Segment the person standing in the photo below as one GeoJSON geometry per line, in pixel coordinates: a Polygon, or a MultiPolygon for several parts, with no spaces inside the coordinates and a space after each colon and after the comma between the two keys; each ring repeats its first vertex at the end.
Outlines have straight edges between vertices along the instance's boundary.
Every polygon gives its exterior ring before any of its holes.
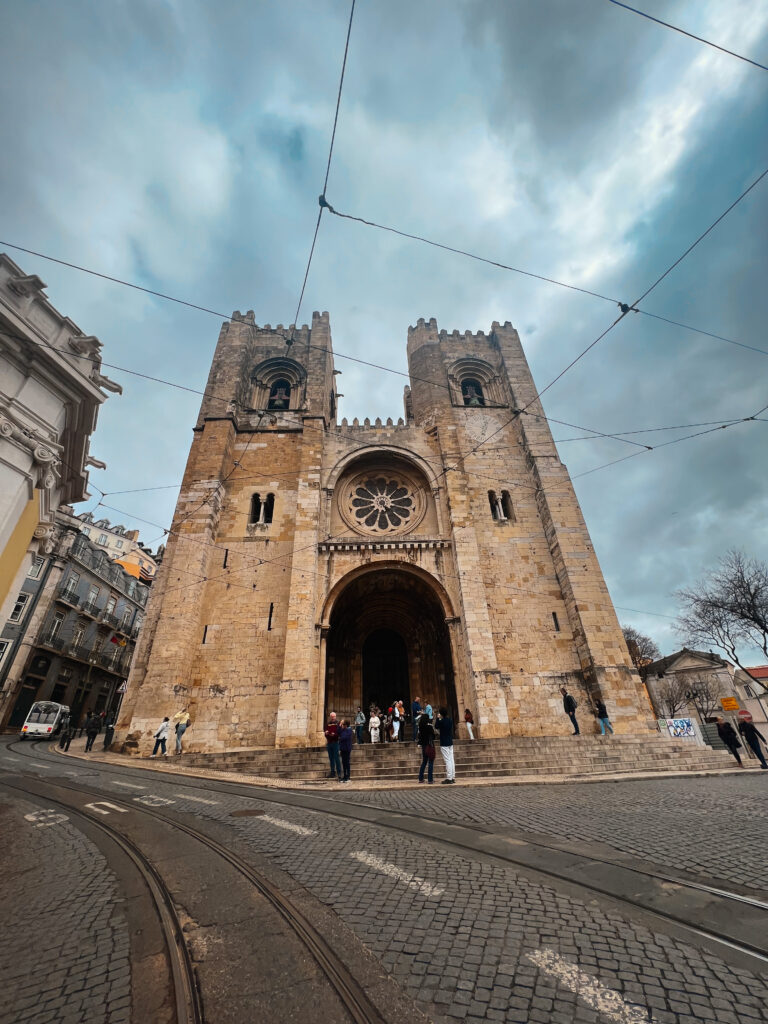
{"type": "Polygon", "coordinates": [[[610,722],[607,710],[605,704],[601,699],[597,699],[595,703],[595,712],[599,722],[602,735],[606,735],[606,730],[612,734],[614,731],[610,722]]]}
{"type": "Polygon", "coordinates": [[[334,778],[338,777],[338,781],[342,781],[342,770],[339,747],[339,726],[337,720],[336,712],[331,712],[328,723],[325,729],[325,735],[330,766],[329,778],[334,778]]]}
{"type": "Polygon", "coordinates": [[[191,724],[191,718],[187,713],[177,724],[175,730],[175,738],[176,754],[178,755],[182,754],[182,741],[185,733],[191,724]]]}
{"type": "Polygon", "coordinates": [[[433,721],[433,709],[431,704],[428,701],[425,707],[425,711],[430,721],[433,721]]]}
{"type": "Polygon", "coordinates": [[[740,719],[738,727],[739,734],[744,738],[746,742],[760,762],[762,770],[768,769],[768,764],[762,751],[760,744],[760,740],[766,745],[766,739],[758,730],[754,724],[751,717],[740,719]]]}
{"type": "Polygon", "coordinates": [[[163,720],[158,730],[154,735],[155,743],[151,757],[154,758],[157,754],[159,748],[162,752],[162,756],[167,756],[166,745],[169,728],[170,719],[166,716],[163,720]]]}
{"type": "Polygon", "coordinates": [[[441,784],[455,784],[455,765],[453,741],[454,724],[447,707],[440,707],[437,722],[437,728],[440,740],[441,754],[445,767],[446,777],[441,784]]]}
{"type": "Polygon", "coordinates": [[[425,767],[428,767],[427,778],[428,784],[433,784],[433,774],[435,755],[435,730],[427,715],[423,714],[419,717],[418,728],[418,742],[422,750],[422,759],[418,779],[419,783],[423,783],[425,767]]]}
{"type": "Polygon", "coordinates": [[[574,728],[573,735],[580,735],[579,726],[576,717],[576,712],[577,704],[572,695],[570,695],[565,687],[561,687],[560,691],[563,698],[563,707],[565,712],[569,717],[574,728]]]}
{"type": "Polygon", "coordinates": [[[364,742],[364,733],[366,721],[365,715],[359,705],[357,708],[355,719],[355,730],[357,743],[362,745],[364,742]]]}
{"type": "Polygon", "coordinates": [[[412,717],[413,739],[414,743],[419,741],[419,717],[421,714],[422,709],[419,697],[417,695],[412,702],[411,709],[412,717]]]}
{"type": "Polygon", "coordinates": [[[353,737],[353,731],[348,720],[342,720],[341,727],[339,733],[339,746],[343,776],[340,780],[344,783],[348,782],[350,778],[350,765],[353,737]]]}
{"type": "Polygon", "coordinates": [[[381,721],[378,714],[378,709],[374,708],[369,719],[369,728],[372,744],[378,744],[380,736],[380,729],[381,721]]]}
{"type": "Polygon", "coordinates": [[[724,717],[718,716],[716,720],[718,733],[722,741],[734,757],[741,768],[745,768],[738,752],[741,745],[737,735],[730,722],[725,721],[724,717]]]}
{"type": "Polygon", "coordinates": [[[399,702],[395,701],[392,708],[390,710],[392,717],[392,739],[394,743],[398,741],[401,719],[399,702]]]}
{"type": "Polygon", "coordinates": [[[90,713],[87,719],[85,728],[86,736],[86,741],[85,752],[91,751],[96,737],[99,733],[100,729],[100,719],[96,714],[90,713]]]}
{"type": "Polygon", "coordinates": [[[474,737],[473,730],[474,720],[471,711],[467,708],[464,713],[464,719],[470,741],[474,741],[474,737]]]}

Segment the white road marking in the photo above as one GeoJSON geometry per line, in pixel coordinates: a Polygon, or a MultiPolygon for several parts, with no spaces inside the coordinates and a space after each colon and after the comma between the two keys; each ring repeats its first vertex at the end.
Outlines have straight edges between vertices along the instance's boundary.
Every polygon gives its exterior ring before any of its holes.
{"type": "Polygon", "coordinates": [[[545,972],[556,977],[562,985],[578,995],[580,999],[590,1007],[617,1024],[653,1024],[654,1020],[645,1007],[625,1001],[618,992],[601,984],[595,977],[579,969],[577,965],[561,957],[552,950],[542,949],[527,955],[527,959],[545,972]]]}
{"type": "Polygon", "coordinates": [[[85,808],[96,812],[103,815],[107,815],[111,812],[108,810],[104,810],[105,807],[120,813],[128,813],[127,808],[122,808],[107,801],[98,801],[96,802],[85,804],[85,808]]]}
{"type": "Polygon", "coordinates": [[[66,771],[62,774],[64,774],[71,777],[77,777],[82,773],[75,771],[66,771]]]}
{"type": "Polygon", "coordinates": [[[156,807],[168,805],[175,803],[175,801],[170,799],[151,794],[143,796],[134,797],[133,800],[150,807],[156,807]]]}
{"type": "Polygon", "coordinates": [[[19,758],[12,756],[6,755],[5,759],[9,761],[16,762],[20,759],[19,758]]]}
{"type": "Polygon", "coordinates": [[[217,805],[218,801],[201,798],[182,793],[177,793],[173,794],[180,798],[188,800],[199,803],[210,805],[217,805]]]}
{"type": "Polygon", "coordinates": [[[400,868],[393,864],[389,863],[374,855],[365,851],[350,852],[350,856],[364,864],[389,876],[405,883],[411,888],[418,891],[427,896],[440,896],[446,891],[431,884],[421,877],[400,868]]]}
{"type": "Polygon", "coordinates": [[[259,820],[267,822],[274,825],[304,836],[313,835],[317,834],[316,830],[309,829],[285,820],[267,815],[262,815],[259,820]]]}
{"type": "Polygon", "coordinates": [[[52,766],[44,764],[34,762],[30,762],[30,765],[35,767],[47,769],[52,767],[52,766]]]}
{"type": "Polygon", "coordinates": [[[142,790],[146,788],[144,786],[113,780],[111,780],[114,785],[132,789],[137,790],[142,790]]]}
{"type": "Polygon", "coordinates": [[[68,820],[68,816],[57,812],[53,809],[44,809],[24,815],[25,820],[35,823],[35,827],[46,827],[62,823],[68,820]]]}

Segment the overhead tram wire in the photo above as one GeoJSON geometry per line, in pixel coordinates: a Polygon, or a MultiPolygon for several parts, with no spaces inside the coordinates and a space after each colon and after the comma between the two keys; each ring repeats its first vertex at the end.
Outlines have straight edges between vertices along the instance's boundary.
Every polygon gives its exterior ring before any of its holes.
{"type": "MultiPolygon", "coordinates": [[[[331,137],[322,193],[324,195],[328,185],[343,88],[350,39],[356,0],[352,0],[349,17],[345,45],[338,89],[331,137]]],[[[293,322],[294,326],[299,323],[299,316],[318,236],[324,208],[322,203],[320,203],[309,255],[293,322]]],[[[294,331],[286,341],[286,345],[289,349],[294,341],[294,331]]]]}
{"type": "Polygon", "coordinates": [[[738,59],[762,70],[768,71],[768,67],[709,40],[649,14],[618,0],[607,0],[612,4],[669,29],[738,59]]]}

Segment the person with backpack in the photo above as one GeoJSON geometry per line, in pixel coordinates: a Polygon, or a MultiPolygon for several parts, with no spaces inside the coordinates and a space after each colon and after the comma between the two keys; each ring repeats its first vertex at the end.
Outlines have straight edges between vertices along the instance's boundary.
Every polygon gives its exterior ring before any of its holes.
{"type": "Polygon", "coordinates": [[[424,775],[425,767],[428,767],[427,778],[428,784],[433,784],[433,774],[435,755],[435,730],[427,714],[421,714],[418,723],[418,742],[422,751],[422,759],[418,779],[419,783],[424,783],[424,775]]]}
{"type": "Polygon", "coordinates": [[[563,707],[565,712],[569,717],[574,728],[573,735],[579,735],[580,731],[576,716],[577,703],[571,694],[570,695],[565,687],[561,687],[560,691],[563,698],[563,707]]]}

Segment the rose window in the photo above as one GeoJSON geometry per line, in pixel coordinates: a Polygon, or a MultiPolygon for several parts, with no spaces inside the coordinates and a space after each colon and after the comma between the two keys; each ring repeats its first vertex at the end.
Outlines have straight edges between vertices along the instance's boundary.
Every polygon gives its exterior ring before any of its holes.
{"type": "Polygon", "coordinates": [[[354,497],[351,502],[353,514],[360,524],[370,529],[374,527],[383,532],[407,524],[413,512],[414,502],[406,487],[393,480],[387,480],[384,476],[373,479],[369,479],[355,488],[354,497]]]}

